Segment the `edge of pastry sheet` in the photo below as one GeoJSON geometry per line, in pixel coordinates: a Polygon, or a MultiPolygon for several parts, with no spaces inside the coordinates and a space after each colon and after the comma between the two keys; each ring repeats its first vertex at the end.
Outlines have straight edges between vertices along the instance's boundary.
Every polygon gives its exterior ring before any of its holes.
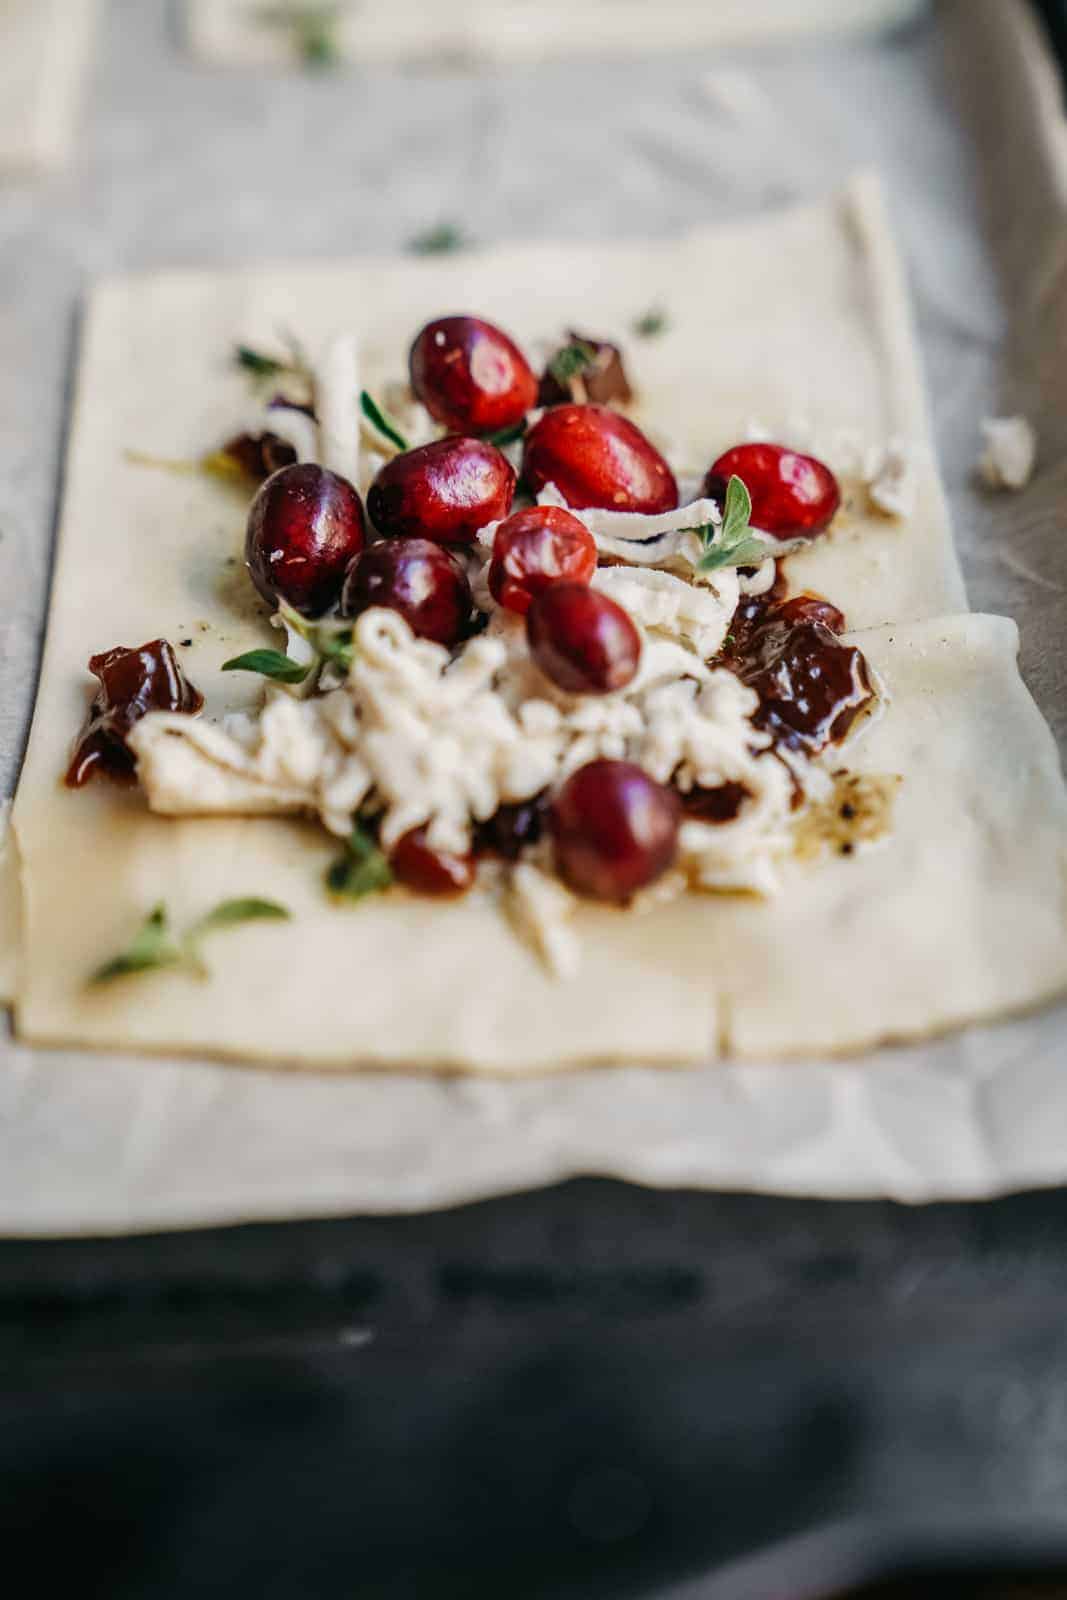
{"type": "MultiPolygon", "coordinates": [[[[400,59],[532,62],[552,57],[620,55],[698,48],[756,44],[823,32],[852,33],[900,25],[923,10],[924,0],[776,0],[775,5],[752,0],[660,0],[652,7],[643,0],[450,0],[449,5],[417,5],[408,0],[396,0],[388,6],[342,9],[336,32],[338,54],[352,64],[400,59]]],[[[263,27],[251,18],[251,0],[187,0],[187,35],[192,49],[204,58],[237,66],[286,66],[297,61],[297,47],[282,31],[263,27]]]]}

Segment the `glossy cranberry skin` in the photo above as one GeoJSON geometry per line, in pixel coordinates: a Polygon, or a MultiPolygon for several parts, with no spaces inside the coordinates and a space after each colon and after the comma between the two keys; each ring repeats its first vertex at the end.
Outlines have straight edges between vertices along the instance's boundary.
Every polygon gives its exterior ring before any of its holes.
{"type": "Polygon", "coordinates": [[[383,534],[395,537],[421,537],[442,544],[459,545],[471,543],[480,527],[508,516],[515,495],[516,472],[506,458],[494,445],[477,439],[452,437],[438,440],[395,457],[381,468],[368,494],[368,508],[372,521],[383,534]]]}
{"type": "Polygon", "coordinates": [[[642,651],[640,634],[627,612],[616,601],[585,584],[561,581],[546,588],[533,600],[527,613],[527,637],[534,662],[553,683],[568,693],[600,695],[622,690],[635,678],[642,651]]]}
{"type": "Polygon", "coordinates": [[[661,454],[631,421],[605,406],[568,404],[547,411],[526,436],[522,475],[535,494],[552,482],[569,505],[579,509],[591,507],[654,514],[678,507],[678,487],[672,471],[661,454]]]}
{"type": "Polygon", "coordinates": [[[499,604],[519,614],[525,615],[533,599],[551,584],[564,580],[588,584],[596,569],[598,557],[596,542],[587,528],[569,512],[557,507],[535,507],[514,513],[497,528],[488,578],[490,591],[499,604]]]}
{"type": "Polygon", "coordinates": [[[730,476],[736,475],[743,481],[752,499],[751,523],[755,527],[782,540],[800,537],[813,537],[827,530],[840,505],[841,497],[838,481],[827,466],[815,458],[771,443],[745,443],[728,450],[713,463],[705,479],[704,493],[722,504],[730,476]]]}
{"type": "Polygon", "coordinates": [[[366,537],[363,510],[357,490],[345,479],[320,466],[308,463],[287,466],[275,473],[259,489],[250,507],[245,546],[246,563],[257,590],[271,606],[283,599],[309,618],[321,615],[337,602],[349,563],[363,548],[366,537]]]}
{"type": "Polygon", "coordinates": [[[396,845],[390,858],[390,863],[397,882],[418,894],[436,898],[456,898],[466,893],[473,885],[476,869],[474,854],[463,855],[435,850],[427,842],[427,827],[419,827],[405,834],[396,845]]]}
{"type": "Polygon", "coordinates": [[[450,316],[430,322],[417,336],[410,354],[410,374],[413,392],[436,420],[454,431],[477,434],[492,432],[518,424],[537,403],[538,383],[532,369],[514,342],[491,322],[473,316],[450,316]]]}
{"type": "Polygon", "coordinates": [[[453,556],[443,547],[425,539],[404,538],[376,542],[363,551],[349,567],[342,594],[341,611],[345,617],[354,617],[375,606],[387,607],[402,615],[415,634],[451,649],[465,633],[472,609],[471,589],[467,576],[453,556]]]}
{"type": "Polygon", "coordinates": [[[562,878],[579,894],[606,901],[622,903],[666,873],[676,858],[682,810],[675,792],[655,782],[641,767],[623,761],[597,760],[579,769],[567,781],[553,803],[551,821],[557,867],[562,878]]]}

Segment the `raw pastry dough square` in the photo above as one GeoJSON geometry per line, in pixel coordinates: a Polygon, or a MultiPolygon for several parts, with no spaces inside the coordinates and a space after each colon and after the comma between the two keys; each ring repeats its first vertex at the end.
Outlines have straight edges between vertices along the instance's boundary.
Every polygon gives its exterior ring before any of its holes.
{"type": "Polygon", "coordinates": [[[966,604],[936,473],[901,281],[876,187],[863,181],[835,203],[667,244],[517,247],[447,258],[220,274],[183,273],[108,282],[95,294],[83,357],[46,654],[31,745],[15,809],[24,880],[25,946],[17,1023],[30,1040],[197,1051],[331,1067],[374,1064],[514,1071],[592,1061],[701,1061],[721,1044],[750,1053],[859,1045],[1037,1001],[1066,980],[1060,866],[1064,801],[1050,739],[1016,676],[1011,625],[980,618],[922,621],[966,604]],[[805,560],[805,579],[835,597],[859,626],[900,622],[869,637],[872,657],[889,682],[891,706],[857,749],[874,770],[907,769],[898,831],[882,851],[807,874],[777,905],[686,898],[638,918],[595,907],[580,912],[584,976],[572,987],[551,982],[484,894],[444,908],[398,899],[338,911],[320,892],[332,845],[310,825],[240,819],[175,823],[146,814],[141,797],[102,785],[71,794],[58,781],[87,700],[86,660],[95,650],[161,635],[195,640],[182,659],[215,714],[258,696],[257,684],[218,674],[225,658],[264,640],[263,614],[240,566],[243,502],[211,481],[131,466],[124,451],[193,458],[229,432],[248,407],[248,383],[228,359],[233,341],[289,326],[312,347],[343,326],[361,335],[365,379],[372,388],[396,373],[413,332],[442,309],[477,309],[532,343],[577,321],[599,335],[624,330],[653,300],[668,306],[669,331],[629,348],[648,416],[703,466],[756,414],[778,428],[800,410],[821,430],[846,420],[874,442],[902,434],[924,449],[917,513],[904,523],[856,511],[805,560]],[[210,983],[169,975],[88,992],[83,979],[161,899],[179,924],[227,895],[271,895],[293,909],[295,926],[246,928],[213,945],[210,983]],[[938,883],[938,916],[961,916],[941,967],[919,959],[870,987],[870,1005],[825,989],[817,1005],[810,963],[869,959],[883,923],[911,941],[927,917],[927,883],[938,883]],[[1030,920],[1003,942],[1021,898],[1034,899],[1030,920]],[[774,983],[799,946],[802,978],[774,983]],[[841,927],[856,926],[866,942],[842,949],[841,927]],[[968,876],[965,892],[944,893],[956,867],[968,876]],[[971,674],[981,670],[986,696],[974,703],[971,674]],[[1011,737],[986,708],[1011,712],[1011,737]]]}

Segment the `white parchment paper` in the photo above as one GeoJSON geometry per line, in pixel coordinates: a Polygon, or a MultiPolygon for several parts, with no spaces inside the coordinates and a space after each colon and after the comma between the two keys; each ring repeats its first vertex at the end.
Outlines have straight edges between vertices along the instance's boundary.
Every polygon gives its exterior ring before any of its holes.
{"type": "MultiPolygon", "coordinates": [[[[1063,748],[1067,738],[1067,545],[1062,526],[1067,480],[1067,189],[1058,97],[1049,68],[1013,0],[957,0],[933,22],[883,41],[497,73],[482,77],[373,69],[335,79],[201,73],[174,53],[162,0],[113,0],[105,61],[81,168],[40,206],[14,188],[0,211],[0,269],[6,278],[0,416],[6,447],[0,467],[0,759],[5,788],[13,785],[30,711],[46,588],[71,310],[87,277],[103,270],[394,249],[430,222],[458,217],[475,237],[657,233],[822,193],[860,164],[885,174],[912,274],[942,456],[973,606],[1013,614],[1023,629],[1025,673],[1063,748]],[[1039,475],[1023,496],[985,497],[972,482],[981,416],[1024,408],[1041,429],[1039,475]]],[[[365,1078],[344,1081],[204,1064],[34,1053],[7,1041],[0,1080],[0,1230],[12,1233],[83,1232],[433,1206],[592,1172],[654,1184],[738,1187],[827,1195],[974,1196],[1067,1178],[1067,1007],[853,1063],[747,1066],[681,1074],[605,1070],[518,1084],[365,1078]]]]}

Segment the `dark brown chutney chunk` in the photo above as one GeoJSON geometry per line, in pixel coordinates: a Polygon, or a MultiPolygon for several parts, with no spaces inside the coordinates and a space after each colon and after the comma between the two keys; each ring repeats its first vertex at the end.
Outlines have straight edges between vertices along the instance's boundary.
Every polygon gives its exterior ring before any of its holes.
{"type": "Polygon", "coordinates": [[[223,445],[221,453],[235,463],[242,473],[252,481],[264,481],[280,468],[297,463],[297,452],[291,444],[273,432],[267,431],[255,435],[246,433],[234,436],[223,445]]]}
{"type": "Polygon", "coordinates": [[[587,337],[571,330],[568,343],[552,356],[540,381],[538,403],[542,406],[553,406],[566,403],[627,404],[633,399],[633,390],[626,372],[620,348],[610,342],[587,337]]]}
{"type": "Polygon", "coordinates": [[[712,823],[726,823],[736,819],[750,791],[740,783],[729,781],[711,788],[696,787],[680,795],[684,812],[689,819],[712,823]]]}
{"type": "Polygon", "coordinates": [[[507,861],[517,861],[524,849],[539,842],[544,832],[549,806],[549,799],[546,791],[530,800],[519,803],[502,805],[492,817],[477,826],[475,837],[475,854],[497,856],[507,861]]]}
{"type": "Polygon", "coordinates": [[[128,785],[135,779],[135,760],[125,737],[140,718],[152,711],[174,711],[192,714],[202,709],[203,697],[185,677],[170,643],[159,638],[135,649],[118,647],[90,658],[89,669],[101,682],[90,708],[88,718],[79,736],[64,782],[71,788],[81,787],[98,773],[128,785]]]}
{"type": "Polygon", "coordinates": [[[753,721],[771,733],[778,742],[814,753],[843,738],[858,715],[873,700],[873,689],[865,658],[858,648],[844,643],[822,620],[794,620],[774,609],[738,645],[725,662],[759,695],[760,705],[753,721]]]}

